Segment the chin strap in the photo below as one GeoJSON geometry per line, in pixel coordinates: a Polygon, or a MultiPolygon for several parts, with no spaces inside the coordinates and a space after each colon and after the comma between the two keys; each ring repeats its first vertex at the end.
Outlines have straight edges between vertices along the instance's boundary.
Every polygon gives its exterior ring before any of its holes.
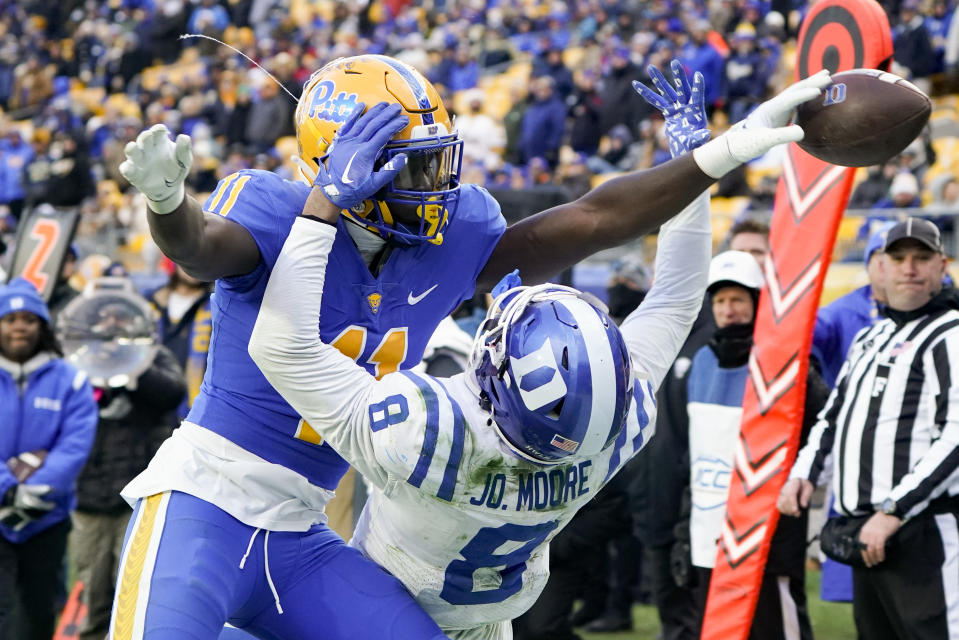
{"type": "Polygon", "coordinates": [[[292,155],[290,158],[291,162],[296,166],[299,171],[298,179],[303,181],[310,185],[312,185],[316,178],[317,172],[310,167],[299,155],[292,155]]]}

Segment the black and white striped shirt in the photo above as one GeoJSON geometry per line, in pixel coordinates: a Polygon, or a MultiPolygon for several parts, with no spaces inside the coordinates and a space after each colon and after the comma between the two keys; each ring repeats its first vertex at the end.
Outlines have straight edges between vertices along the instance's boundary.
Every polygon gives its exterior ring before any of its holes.
{"type": "Polygon", "coordinates": [[[805,478],[816,484],[828,464],[834,464],[832,478],[837,510],[848,515],[863,515],[875,511],[888,496],[897,502],[897,512],[907,518],[919,514],[931,500],[942,495],[959,495],[959,311],[947,310],[920,317],[898,326],[889,318],[861,331],[854,340],[835,387],[811,434],[807,444],[800,452],[789,476],[805,478]]]}

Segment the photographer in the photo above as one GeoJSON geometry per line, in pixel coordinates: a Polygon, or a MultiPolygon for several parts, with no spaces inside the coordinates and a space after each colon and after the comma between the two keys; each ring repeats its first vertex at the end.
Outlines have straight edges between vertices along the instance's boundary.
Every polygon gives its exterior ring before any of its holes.
{"type": "Polygon", "coordinates": [[[77,481],[77,503],[69,545],[72,574],[84,585],[82,600],[88,613],[79,630],[79,640],[102,640],[108,631],[118,564],[125,533],[132,511],[120,495],[120,490],[146,467],[160,445],[172,432],[177,420],[176,409],[186,395],[186,380],[174,354],[158,343],[154,314],[147,301],[135,292],[132,282],[123,276],[96,279],[64,310],[59,325],[65,349],[90,377],[98,400],[99,416],[96,435],[90,455],[77,481]]]}

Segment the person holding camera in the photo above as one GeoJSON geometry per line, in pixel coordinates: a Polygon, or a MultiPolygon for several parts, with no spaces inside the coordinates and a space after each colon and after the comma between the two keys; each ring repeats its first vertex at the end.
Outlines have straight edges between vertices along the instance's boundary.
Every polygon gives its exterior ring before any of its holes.
{"type": "Polygon", "coordinates": [[[952,382],[952,366],[959,361],[959,309],[954,289],[942,287],[947,263],[938,227],[928,221],[911,217],[888,230],[880,267],[887,303],[885,319],[861,331],[853,342],[829,400],[782,489],[777,507],[784,515],[799,516],[808,505],[815,484],[823,478],[827,461],[831,458],[835,507],[842,517],[831,519],[823,530],[820,546],[830,556],[853,566],[853,611],[859,638],[865,640],[894,638],[935,639],[959,637],[959,385],[952,382]]]}
{"type": "Polygon", "coordinates": [[[63,560],[71,524],[70,513],[76,502],[75,482],[91,449],[97,422],[97,409],[87,377],[62,359],[62,351],[51,327],[48,308],[31,283],[21,277],[0,288],[0,460],[7,462],[0,465],[0,638],[48,640],[53,636],[63,560]]]}
{"type": "Polygon", "coordinates": [[[72,355],[72,361],[89,375],[97,399],[99,414],[96,434],[89,457],[77,480],[77,502],[68,543],[71,574],[84,585],[80,600],[88,613],[77,631],[78,640],[102,640],[108,633],[118,567],[127,526],[133,512],[120,494],[121,489],[146,467],[161,445],[171,434],[178,421],[176,411],[187,394],[187,381],[174,353],[159,343],[154,314],[147,300],[138,294],[130,278],[113,276],[96,280],[62,312],[58,325],[66,352],[72,355]]]}

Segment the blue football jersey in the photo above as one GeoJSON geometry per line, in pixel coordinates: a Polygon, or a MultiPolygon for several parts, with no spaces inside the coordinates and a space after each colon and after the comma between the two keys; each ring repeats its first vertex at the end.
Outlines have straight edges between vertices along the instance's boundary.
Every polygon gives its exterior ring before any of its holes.
{"type": "MultiPolygon", "coordinates": [[[[270,172],[245,169],[222,180],[206,202],[203,210],[232,220],[248,229],[260,250],[261,260],[251,273],[217,280],[211,302],[213,328],[205,377],[187,419],[221,435],[262,458],[294,470],[322,488],[334,489],[348,466],[296,412],[272,388],[248,355],[247,346],[269,276],[294,220],[302,210],[311,187],[286,180],[270,172]]],[[[442,243],[394,248],[377,276],[371,274],[350,237],[341,217],[331,252],[322,302],[321,338],[377,376],[416,366],[434,329],[459,303],[473,294],[476,280],[506,227],[498,205],[483,188],[464,184],[456,214],[447,229],[442,243]]]]}

